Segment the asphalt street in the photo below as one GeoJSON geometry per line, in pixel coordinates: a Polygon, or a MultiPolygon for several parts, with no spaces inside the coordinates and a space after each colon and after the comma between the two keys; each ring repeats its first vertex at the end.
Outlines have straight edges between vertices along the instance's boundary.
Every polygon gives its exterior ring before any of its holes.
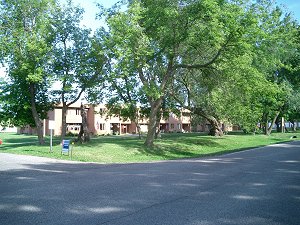
{"type": "Polygon", "coordinates": [[[215,157],[169,161],[150,163],[120,164],[97,164],[62,161],[37,157],[14,155],[0,152],[0,225],[32,225],[36,224],[51,225],[99,225],[103,224],[112,225],[153,225],[157,224],[172,225],[300,225],[300,141],[296,141],[288,143],[281,144],[215,157]]]}

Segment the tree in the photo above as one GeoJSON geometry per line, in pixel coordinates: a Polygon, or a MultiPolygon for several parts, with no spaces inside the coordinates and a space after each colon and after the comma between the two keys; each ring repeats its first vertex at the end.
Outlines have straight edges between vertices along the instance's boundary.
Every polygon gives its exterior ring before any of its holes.
{"type": "Polygon", "coordinates": [[[50,0],[30,0],[26,1],[8,0],[1,1],[1,31],[0,35],[1,47],[1,60],[8,67],[7,74],[10,79],[4,89],[4,94],[6,101],[5,111],[12,112],[15,123],[28,123],[33,125],[33,121],[36,128],[40,145],[44,143],[41,119],[45,118],[46,113],[49,108],[49,100],[47,94],[47,89],[49,85],[49,76],[48,63],[50,59],[49,51],[51,52],[52,41],[49,30],[51,23],[51,14],[53,9],[54,1],[50,0]],[[30,109],[31,115],[28,114],[30,109]]]}
{"type": "MultiPolygon", "coordinates": [[[[274,7],[269,1],[260,1],[259,3],[249,5],[247,2],[238,4],[227,4],[223,11],[227,16],[222,31],[229,34],[228,43],[223,49],[217,60],[208,69],[198,71],[196,65],[185,66],[186,70],[178,70],[174,81],[173,90],[175,99],[193,112],[205,118],[212,124],[210,134],[215,135],[222,135],[219,120],[240,124],[245,131],[254,131],[263,113],[267,116],[267,121],[269,121],[269,116],[275,117],[284,105],[284,99],[289,95],[290,91],[287,85],[274,80],[274,76],[278,70],[285,64],[290,56],[294,54],[295,50],[295,22],[287,15],[283,16],[281,11],[278,7],[274,7]],[[182,95],[181,100],[178,96],[178,91],[182,95]]],[[[268,125],[266,132],[271,130],[268,125]]]]}
{"type": "Polygon", "coordinates": [[[263,108],[263,113],[262,120],[264,124],[265,134],[269,135],[275,122],[280,114],[284,114],[293,88],[290,84],[288,80],[284,78],[283,68],[289,67],[291,60],[297,53],[297,22],[292,18],[290,14],[283,14],[283,11],[278,6],[274,6],[271,2],[267,1],[266,3],[258,4],[257,11],[261,13],[260,33],[256,34],[260,40],[256,42],[255,48],[256,57],[254,63],[257,68],[264,73],[269,83],[269,88],[266,87],[264,96],[262,94],[260,101],[263,108]],[[268,125],[271,120],[270,126],[268,125]]]}
{"type": "MultiPolygon", "coordinates": [[[[2,83],[0,87],[2,91],[0,95],[1,107],[1,121],[8,122],[12,125],[17,126],[24,126],[29,125],[32,127],[36,127],[31,108],[30,94],[28,90],[28,84],[25,82],[21,84],[20,80],[14,79],[14,82],[11,81],[2,83]]],[[[46,90],[43,88],[47,86],[44,82],[37,86],[35,97],[37,113],[40,120],[47,118],[47,112],[52,109],[52,105],[48,98],[46,90]]]]}
{"type": "Polygon", "coordinates": [[[293,129],[295,132],[297,127],[296,123],[300,120],[300,69],[299,65],[300,59],[299,44],[300,46],[300,38],[299,25],[297,29],[298,31],[296,38],[296,48],[294,49],[298,50],[291,56],[285,66],[280,69],[278,74],[278,78],[280,83],[286,83],[290,86],[291,92],[287,99],[285,101],[285,108],[284,108],[282,113],[286,118],[289,121],[293,124],[293,129]]]}
{"type": "Polygon", "coordinates": [[[55,23],[53,27],[53,33],[55,34],[56,42],[54,53],[54,58],[53,69],[57,81],[61,83],[61,88],[53,93],[59,96],[59,100],[62,104],[62,123],[61,138],[63,139],[66,134],[66,115],[68,107],[72,104],[76,102],[82,97],[84,93],[88,91],[101,82],[102,68],[104,64],[105,58],[101,53],[101,50],[98,45],[94,45],[95,41],[93,39],[90,35],[90,29],[80,28],[80,22],[82,18],[83,9],[79,7],[74,6],[71,0],[69,0],[66,5],[57,8],[55,16],[55,23]],[[97,46],[96,50],[93,46],[97,46]]]}
{"type": "Polygon", "coordinates": [[[80,112],[81,112],[82,121],[80,131],[77,138],[77,141],[80,141],[81,143],[85,142],[89,142],[90,140],[90,134],[88,130],[87,115],[86,109],[85,108],[83,104],[81,104],[80,112]]]}
{"type": "Polygon", "coordinates": [[[142,106],[141,101],[142,94],[140,88],[138,77],[134,75],[134,71],[130,71],[130,68],[124,68],[121,64],[114,65],[113,60],[115,59],[110,57],[112,49],[115,47],[113,42],[108,38],[106,38],[105,43],[107,50],[107,57],[111,59],[109,61],[110,65],[108,72],[104,76],[105,81],[108,85],[107,98],[109,99],[106,105],[108,110],[108,115],[118,115],[125,120],[129,119],[135,123],[137,131],[141,139],[141,133],[139,121],[142,116],[140,110],[142,106]]]}
{"type": "Polygon", "coordinates": [[[147,98],[150,109],[148,132],[145,145],[152,148],[157,126],[158,117],[163,101],[169,90],[170,85],[174,77],[175,72],[183,68],[188,69],[206,70],[211,68],[212,66],[229,46],[231,39],[231,32],[225,32],[222,28],[226,21],[226,14],[230,11],[225,9],[229,3],[222,1],[206,0],[208,1],[175,1],[177,0],[168,1],[158,0],[154,1],[145,0],[141,1],[130,1],[126,11],[118,10],[114,10],[107,14],[107,21],[111,38],[116,46],[112,50],[112,55],[116,64],[126,70],[131,71],[131,76],[137,76],[141,83],[141,87],[147,98]]]}

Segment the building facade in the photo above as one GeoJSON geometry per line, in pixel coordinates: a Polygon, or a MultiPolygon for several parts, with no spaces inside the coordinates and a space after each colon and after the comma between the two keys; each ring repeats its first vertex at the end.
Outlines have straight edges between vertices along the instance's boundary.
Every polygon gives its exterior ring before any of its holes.
{"type": "MultiPolygon", "coordinates": [[[[122,134],[133,134],[138,133],[136,124],[129,120],[125,120],[119,116],[115,115],[108,115],[106,106],[103,104],[98,105],[85,105],[85,109],[87,112],[87,117],[88,127],[90,134],[95,135],[122,134]]],[[[187,110],[183,110],[177,115],[171,112],[170,112],[168,118],[162,119],[160,121],[160,130],[162,133],[177,132],[208,132],[212,126],[209,123],[205,122],[192,127],[190,112],[187,110]]],[[[78,134],[80,130],[82,121],[81,112],[81,103],[74,103],[68,107],[66,118],[67,126],[67,133],[78,134]]],[[[44,120],[43,123],[44,135],[50,135],[49,121],[52,121],[53,127],[53,135],[57,136],[61,135],[62,121],[62,105],[56,105],[52,111],[48,112],[48,119],[44,120]]],[[[26,126],[17,128],[17,133],[24,134],[36,134],[36,129],[28,125],[26,126]]],[[[141,132],[147,133],[148,129],[148,118],[141,118],[138,122],[141,132]]],[[[239,131],[240,127],[237,125],[230,125],[226,127],[228,131],[239,131]]],[[[290,128],[292,127],[291,123],[287,122],[284,127],[290,128]]],[[[300,123],[296,122],[296,128],[300,127],[300,123]]],[[[7,132],[14,132],[15,129],[12,131],[7,132]]]]}
{"type": "MultiPolygon", "coordinates": [[[[133,134],[137,133],[137,125],[133,122],[129,120],[125,120],[119,116],[115,115],[110,115],[107,113],[107,109],[104,104],[93,106],[95,105],[85,105],[85,109],[87,112],[88,129],[92,135],[122,134],[133,134]]],[[[179,117],[172,112],[167,119],[161,119],[160,124],[160,132],[191,132],[190,113],[183,109],[179,117]]],[[[81,112],[81,103],[74,103],[68,107],[66,118],[67,126],[67,134],[70,133],[75,134],[79,133],[82,121],[81,112]]],[[[48,112],[48,119],[43,121],[44,132],[45,136],[50,134],[49,125],[49,120],[54,124],[53,128],[53,135],[58,136],[61,134],[62,120],[62,105],[56,105],[52,111],[48,112]]],[[[141,132],[147,132],[148,128],[148,118],[143,118],[138,121],[140,128],[141,132]]],[[[18,129],[18,133],[28,134],[32,134],[36,133],[35,129],[28,126],[26,126],[18,129]]]]}

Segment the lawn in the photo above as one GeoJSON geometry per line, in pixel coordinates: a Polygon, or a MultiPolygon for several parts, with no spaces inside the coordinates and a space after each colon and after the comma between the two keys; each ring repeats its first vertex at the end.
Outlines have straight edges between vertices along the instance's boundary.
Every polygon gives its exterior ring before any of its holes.
{"type": "MultiPolygon", "coordinates": [[[[108,136],[94,137],[89,143],[81,145],[79,143],[72,145],[73,151],[72,160],[90,162],[113,163],[119,162],[123,163],[132,162],[140,162],[184,158],[191,158],[228,153],[234,151],[238,151],[254,147],[263,146],[275,143],[290,141],[291,136],[298,135],[294,133],[275,133],[269,136],[261,135],[230,134],[223,137],[212,137],[197,133],[188,133],[186,134],[163,134],[161,138],[156,140],[154,149],[148,149],[143,146],[144,139],[140,140],[135,136],[108,136]]],[[[53,141],[53,152],[49,152],[50,146],[49,137],[46,137],[46,146],[41,146],[37,145],[37,137],[28,135],[22,135],[7,133],[0,133],[0,138],[4,142],[0,147],[0,152],[40,156],[53,158],[70,160],[70,156],[61,155],[61,147],[59,138],[55,137],[53,141]]],[[[295,139],[300,140],[299,137],[295,139]]]]}

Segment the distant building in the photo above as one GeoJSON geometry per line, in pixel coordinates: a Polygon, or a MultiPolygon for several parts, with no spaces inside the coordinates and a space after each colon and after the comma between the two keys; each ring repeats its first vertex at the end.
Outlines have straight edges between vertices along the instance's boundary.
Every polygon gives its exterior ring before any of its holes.
{"type": "Polygon", "coordinates": [[[0,126],[0,132],[15,133],[17,133],[17,127],[4,127],[0,126]]]}
{"type": "MultiPolygon", "coordinates": [[[[111,116],[107,114],[107,109],[104,104],[94,106],[92,105],[84,105],[87,111],[88,129],[92,135],[119,134],[133,133],[137,133],[137,128],[135,123],[129,120],[124,120],[118,116],[111,116]]],[[[169,118],[160,120],[160,128],[161,132],[191,132],[190,113],[186,110],[182,110],[181,115],[177,117],[174,113],[170,113],[169,118]]],[[[74,103],[68,107],[66,119],[67,125],[67,133],[71,133],[75,134],[79,133],[82,121],[80,108],[81,104],[79,103],[74,103]]],[[[49,124],[49,120],[53,120],[55,125],[54,127],[53,134],[57,136],[61,134],[62,118],[62,104],[55,106],[53,110],[48,112],[48,119],[44,120],[43,127],[44,125],[44,135],[50,135],[49,124]]],[[[18,129],[18,133],[27,134],[32,134],[36,133],[35,129],[29,126],[25,126],[18,129]]],[[[147,132],[148,128],[148,119],[140,119],[139,122],[140,128],[142,132],[147,132]]]]}

